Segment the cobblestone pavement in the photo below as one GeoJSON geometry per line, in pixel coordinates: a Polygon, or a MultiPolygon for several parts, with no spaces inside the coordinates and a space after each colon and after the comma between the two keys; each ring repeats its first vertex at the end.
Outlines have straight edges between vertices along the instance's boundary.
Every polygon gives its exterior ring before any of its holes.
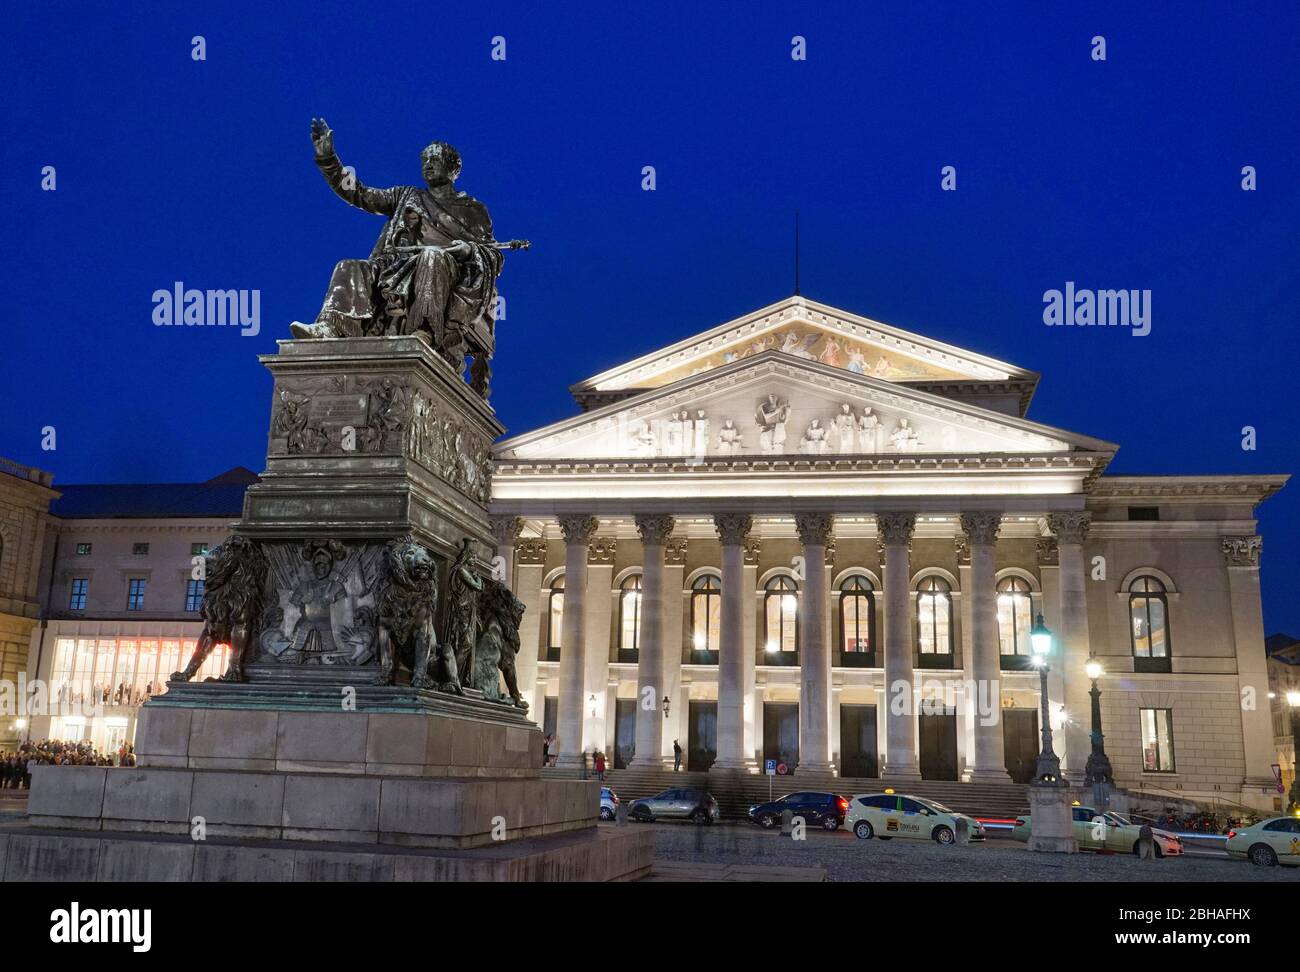
{"type": "Polygon", "coordinates": [[[825,868],[830,881],[926,880],[931,881],[1032,881],[1215,882],[1300,881],[1300,868],[1259,867],[1223,856],[1192,856],[1146,861],[1127,855],[1101,855],[1085,852],[1073,855],[1031,854],[1023,844],[1007,839],[996,839],[966,847],[943,847],[927,840],[859,840],[846,830],[830,834],[811,827],[803,841],[741,824],[721,824],[709,827],[669,823],[631,824],[627,826],[653,826],[656,831],[656,860],[671,862],[708,862],[738,866],[795,867],[825,868]]]}

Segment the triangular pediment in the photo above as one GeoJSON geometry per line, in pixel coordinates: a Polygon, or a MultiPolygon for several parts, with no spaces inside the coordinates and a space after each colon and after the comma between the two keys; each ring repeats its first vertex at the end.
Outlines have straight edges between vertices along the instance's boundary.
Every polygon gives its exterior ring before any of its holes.
{"type": "Polygon", "coordinates": [[[856,374],[866,375],[891,382],[925,383],[963,381],[993,382],[1036,381],[1038,375],[1022,368],[801,297],[794,296],[594,376],[572,387],[575,395],[609,394],[668,386],[689,377],[773,350],[856,374]]]}
{"type": "Polygon", "coordinates": [[[880,379],[774,351],[765,351],[633,396],[560,423],[505,440],[495,448],[501,459],[531,461],[606,459],[751,459],[763,456],[1061,454],[1077,451],[1114,452],[1115,445],[880,379]]]}

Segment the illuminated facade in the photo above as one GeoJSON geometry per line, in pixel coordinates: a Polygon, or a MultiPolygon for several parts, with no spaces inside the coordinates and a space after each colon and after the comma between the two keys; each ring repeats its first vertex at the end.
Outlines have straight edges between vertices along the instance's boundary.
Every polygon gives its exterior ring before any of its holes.
{"type": "Polygon", "coordinates": [[[1099,658],[1106,748],[1120,784],[1161,794],[1271,805],[1273,730],[1267,703],[1255,506],[1283,486],[1286,476],[1105,476],[1116,445],[1026,419],[1038,374],[795,296],[572,386],[581,415],[498,443],[492,506],[499,554],[528,610],[522,631],[521,680],[536,717],[559,736],[562,766],[600,748],[619,765],[670,766],[675,738],[692,768],[754,769],[769,758],[804,771],[898,779],[1027,780],[1038,749],[1039,676],[1032,663],[1028,631],[1039,612],[1056,636],[1049,683],[1051,717],[1068,775],[1079,780],[1090,748],[1088,657],[1099,658]]]}

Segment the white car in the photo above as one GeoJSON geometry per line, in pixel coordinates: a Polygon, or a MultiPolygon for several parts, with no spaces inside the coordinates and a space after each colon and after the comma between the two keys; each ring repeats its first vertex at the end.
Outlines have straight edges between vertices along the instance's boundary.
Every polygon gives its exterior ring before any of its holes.
{"type": "Polygon", "coordinates": [[[1300,866],[1300,818],[1283,816],[1270,818],[1248,827],[1230,830],[1225,848],[1230,856],[1247,859],[1255,865],[1268,866],[1280,864],[1290,866],[1300,866]]]}
{"type": "Polygon", "coordinates": [[[983,827],[976,819],[955,812],[933,801],[917,797],[887,793],[855,795],[852,799],[843,825],[861,839],[877,838],[884,840],[899,837],[922,839],[932,839],[941,844],[949,845],[955,843],[959,820],[965,820],[970,841],[982,841],[987,838],[983,827]]]}
{"type": "MultiPolygon", "coordinates": [[[[1072,806],[1072,830],[1080,850],[1109,851],[1120,853],[1137,853],[1141,826],[1118,813],[1111,811],[1100,814],[1092,807],[1072,806]]],[[[1153,843],[1156,857],[1181,856],[1184,850],[1181,838],[1169,831],[1152,828],[1153,843]]],[[[1030,815],[1018,816],[1011,836],[1018,841],[1027,842],[1032,832],[1032,819],[1030,815]]]]}

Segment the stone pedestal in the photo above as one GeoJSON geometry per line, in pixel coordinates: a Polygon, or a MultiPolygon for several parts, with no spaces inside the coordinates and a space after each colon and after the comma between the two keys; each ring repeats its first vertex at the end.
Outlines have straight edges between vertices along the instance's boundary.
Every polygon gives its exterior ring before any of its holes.
{"type": "Polygon", "coordinates": [[[1031,818],[1031,833],[1028,843],[1030,851],[1060,853],[1076,853],[1078,849],[1073,830],[1070,794],[1070,788],[1064,785],[1034,783],[1027,787],[1031,818]]]}

